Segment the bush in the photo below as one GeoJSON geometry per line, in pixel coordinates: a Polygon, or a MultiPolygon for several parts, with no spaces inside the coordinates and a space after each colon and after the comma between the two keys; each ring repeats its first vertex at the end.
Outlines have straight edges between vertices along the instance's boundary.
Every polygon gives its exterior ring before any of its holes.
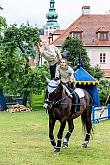
{"type": "Polygon", "coordinates": [[[110,94],[110,81],[106,79],[101,79],[100,82],[99,91],[100,101],[101,105],[104,105],[110,103],[110,96],[107,102],[107,98],[110,94]]]}

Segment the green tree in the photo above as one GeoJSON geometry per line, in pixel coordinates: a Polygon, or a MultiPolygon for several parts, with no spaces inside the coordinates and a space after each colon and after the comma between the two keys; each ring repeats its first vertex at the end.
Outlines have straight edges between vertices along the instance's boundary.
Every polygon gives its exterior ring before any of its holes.
{"type": "Polygon", "coordinates": [[[101,105],[104,105],[109,103],[110,105],[110,95],[109,97],[110,94],[110,81],[104,78],[100,80],[99,91],[99,93],[101,105]],[[108,95],[109,96],[108,101],[107,99],[108,95]]]}
{"type": "Polygon", "coordinates": [[[4,17],[0,16],[0,41],[2,39],[4,30],[7,25],[6,20],[4,17]]]}
{"type": "Polygon", "coordinates": [[[15,49],[11,49],[7,50],[7,53],[5,49],[2,49],[2,51],[0,51],[0,67],[1,65],[0,74],[0,83],[1,91],[7,92],[9,93],[13,93],[14,95],[16,94],[16,90],[18,86],[18,83],[21,70],[23,65],[22,65],[24,62],[24,58],[17,55],[16,51],[15,49]]]}
{"type": "Polygon", "coordinates": [[[63,52],[66,48],[67,54],[67,58],[70,63],[71,61],[71,66],[74,67],[72,66],[76,66],[78,65],[79,55],[81,56],[81,59],[85,69],[86,69],[87,71],[90,66],[90,60],[88,56],[87,55],[86,49],[84,47],[82,43],[78,38],[74,38],[69,36],[70,37],[67,37],[62,46],[62,50],[63,52]]]}
{"type": "Polygon", "coordinates": [[[34,69],[30,67],[29,60],[30,55],[31,56],[35,56],[33,54],[33,49],[35,49],[35,44],[40,41],[39,34],[39,29],[36,27],[31,27],[28,22],[27,25],[22,25],[18,28],[16,24],[5,27],[4,32],[1,39],[0,52],[0,64],[1,68],[0,73],[0,83],[1,91],[7,92],[15,95],[16,94],[18,93],[22,95],[23,99],[23,103],[25,106],[28,99],[31,95],[32,93],[37,91],[37,89],[40,89],[42,78],[44,79],[45,74],[42,74],[38,72],[38,68],[34,69]],[[40,76],[41,78],[38,77],[40,76]]]}
{"type": "Polygon", "coordinates": [[[88,72],[95,78],[99,81],[100,79],[104,77],[104,73],[100,68],[98,65],[97,66],[88,68],[88,72]]]}

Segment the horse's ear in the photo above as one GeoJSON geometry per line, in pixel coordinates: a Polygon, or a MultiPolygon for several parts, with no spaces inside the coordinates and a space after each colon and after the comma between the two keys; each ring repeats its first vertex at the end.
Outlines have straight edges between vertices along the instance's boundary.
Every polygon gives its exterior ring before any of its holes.
{"type": "Polygon", "coordinates": [[[47,83],[51,82],[49,81],[51,80],[46,77],[46,78],[47,83]]]}

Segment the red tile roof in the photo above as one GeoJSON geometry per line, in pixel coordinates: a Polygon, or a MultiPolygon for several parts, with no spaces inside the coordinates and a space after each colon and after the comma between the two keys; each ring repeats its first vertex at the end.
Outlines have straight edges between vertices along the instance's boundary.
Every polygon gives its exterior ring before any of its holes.
{"type": "Polygon", "coordinates": [[[97,31],[98,32],[109,32],[109,30],[104,27],[100,27],[97,31]]]}
{"type": "Polygon", "coordinates": [[[61,34],[66,30],[62,30],[58,29],[56,30],[51,34],[61,34]]]}
{"type": "Polygon", "coordinates": [[[71,32],[83,32],[83,30],[82,29],[78,27],[74,27],[71,32]]]}
{"type": "Polygon", "coordinates": [[[48,40],[49,38],[49,36],[47,35],[40,35],[40,39],[43,40],[48,40]]]}
{"type": "Polygon", "coordinates": [[[82,30],[82,38],[84,46],[110,46],[110,35],[109,37],[109,41],[99,41],[96,36],[99,29],[104,31],[104,33],[106,29],[106,31],[110,31],[110,14],[84,14],[82,15],[66,29],[58,38],[54,40],[53,44],[57,46],[61,46],[64,41],[76,27],[77,27],[77,28],[82,30]]]}

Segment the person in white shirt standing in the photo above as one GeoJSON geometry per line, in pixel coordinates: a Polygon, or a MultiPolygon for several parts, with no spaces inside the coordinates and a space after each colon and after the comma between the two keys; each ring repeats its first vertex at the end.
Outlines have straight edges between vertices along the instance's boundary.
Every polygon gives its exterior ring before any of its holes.
{"type": "Polygon", "coordinates": [[[49,44],[48,41],[45,40],[41,42],[40,45],[37,45],[38,50],[40,51],[40,54],[43,58],[44,56],[44,59],[48,61],[50,71],[51,79],[55,78],[56,67],[58,63],[61,59],[62,57],[60,52],[59,49],[52,44],[49,44]]]}

